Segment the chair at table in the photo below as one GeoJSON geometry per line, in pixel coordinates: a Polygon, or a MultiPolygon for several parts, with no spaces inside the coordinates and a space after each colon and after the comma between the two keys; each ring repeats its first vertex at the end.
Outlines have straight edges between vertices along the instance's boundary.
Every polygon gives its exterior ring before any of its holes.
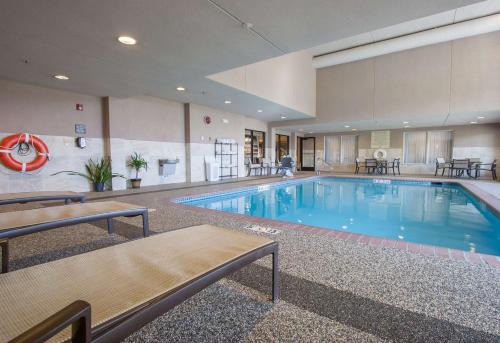
{"type": "Polygon", "coordinates": [[[262,175],[263,167],[261,164],[253,164],[250,158],[247,158],[245,162],[245,166],[247,167],[248,173],[247,171],[247,176],[250,176],[253,169],[254,171],[254,175],[257,176],[257,170],[261,171],[260,172],[259,175],[262,175]]]}
{"type": "Polygon", "coordinates": [[[465,173],[470,176],[470,160],[468,159],[453,159],[449,168],[449,176],[452,177],[460,177],[464,176],[465,173]]]}
{"type": "Polygon", "coordinates": [[[355,174],[359,174],[359,171],[361,167],[365,167],[365,166],[364,162],[361,162],[359,158],[356,158],[355,161],[355,174]]]}
{"type": "Polygon", "coordinates": [[[365,162],[365,168],[367,173],[370,174],[372,173],[376,173],[378,166],[378,164],[377,159],[366,159],[365,162]]]}
{"type": "Polygon", "coordinates": [[[476,178],[480,177],[480,171],[490,172],[493,180],[497,180],[496,169],[497,164],[496,159],[491,163],[476,163],[474,169],[475,173],[474,178],[476,178]]]}
{"type": "Polygon", "coordinates": [[[394,158],[392,162],[388,162],[387,164],[386,171],[387,174],[387,169],[392,169],[393,175],[395,175],[395,171],[397,170],[398,171],[398,175],[400,175],[400,158],[394,158]]]}
{"type": "Polygon", "coordinates": [[[441,157],[437,157],[436,160],[436,166],[435,175],[436,177],[438,172],[441,168],[442,169],[442,173],[441,176],[444,176],[445,171],[450,168],[451,164],[450,163],[445,161],[445,159],[441,157]]]}

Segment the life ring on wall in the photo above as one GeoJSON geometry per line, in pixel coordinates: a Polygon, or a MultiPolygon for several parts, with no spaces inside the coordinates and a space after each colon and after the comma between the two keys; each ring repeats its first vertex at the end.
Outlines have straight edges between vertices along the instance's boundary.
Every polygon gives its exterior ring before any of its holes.
{"type": "Polygon", "coordinates": [[[49,153],[47,145],[39,138],[28,133],[23,133],[21,134],[16,134],[5,137],[0,144],[0,161],[9,169],[20,172],[28,172],[36,170],[44,166],[49,158],[49,153]],[[34,147],[36,151],[36,158],[30,162],[21,162],[16,160],[12,155],[12,151],[23,143],[28,144],[34,147]]]}
{"type": "Polygon", "coordinates": [[[382,149],[379,149],[374,152],[373,157],[377,159],[385,159],[387,157],[387,153],[386,150],[382,149]]]}

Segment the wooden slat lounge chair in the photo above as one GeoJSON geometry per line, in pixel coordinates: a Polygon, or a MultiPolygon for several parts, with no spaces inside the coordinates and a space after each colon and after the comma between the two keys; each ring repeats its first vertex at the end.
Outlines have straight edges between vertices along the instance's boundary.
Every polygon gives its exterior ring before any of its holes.
{"type": "Polygon", "coordinates": [[[71,201],[85,202],[85,197],[83,194],[74,192],[57,192],[47,191],[45,192],[31,192],[9,193],[0,194],[0,205],[34,202],[40,201],[63,200],[67,204],[71,201]]]}
{"type": "Polygon", "coordinates": [[[55,335],[54,340],[61,341],[69,339],[84,343],[85,332],[93,342],[116,342],[121,340],[214,282],[250,263],[271,254],[273,258],[273,287],[272,300],[277,301],[279,294],[278,243],[264,237],[223,229],[208,224],[173,231],[148,237],[0,275],[0,341],[29,342],[44,341],[55,335]],[[91,310],[91,325],[89,321],[89,306],[91,310]],[[69,327],[73,321],[73,336],[69,327]]]}
{"type": "MultiPolygon", "coordinates": [[[[143,233],[145,237],[149,235],[148,213],[147,208],[141,206],[114,201],[85,203],[50,207],[0,213],[0,240],[12,238],[55,228],[106,219],[109,233],[113,232],[112,218],[122,216],[137,216],[141,215],[143,219],[143,233]]],[[[8,253],[8,247],[7,243],[2,243],[2,251],[8,253]]],[[[6,268],[1,270],[3,273],[7,272],[6,268]]]]}

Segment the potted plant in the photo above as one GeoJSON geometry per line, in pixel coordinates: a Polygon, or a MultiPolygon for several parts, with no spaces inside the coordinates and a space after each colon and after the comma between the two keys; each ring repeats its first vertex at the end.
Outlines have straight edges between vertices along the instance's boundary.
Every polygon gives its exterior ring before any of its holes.
{"type": "Polygon", "coordinates": [[[112,178],[117,177],[126,178],[122,175],[117,173],[112,173],[110,160],[107,158],[100,158],[95,162],[91,158],[85,165],[86,173],[82,173],[73,171],[60,171],[51,175],[56,175],[61,173],[65,173],[69,175],[74,175],[83,177],[90,181],[93,185],[93,187],[96,192],[100,192],[104,191],[106,185],[112,178]]]}
{"type": "Polygon", "coordinates": [[[133,169],[135,169],[136,174],[135,178],[130,179],[132,186],[132,188],[140,188],[141,180],[139,177],[139,171],[142,169],[147,170],[148,168],[148,163],[141,154],[134,152],[134,154],[130,156],[130,157],[127,163],[127,166],[133,169]]]}

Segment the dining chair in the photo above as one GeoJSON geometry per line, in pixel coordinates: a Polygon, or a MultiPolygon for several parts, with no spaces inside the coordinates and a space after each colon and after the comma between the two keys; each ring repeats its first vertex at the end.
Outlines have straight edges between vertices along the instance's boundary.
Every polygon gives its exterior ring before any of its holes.
{"type": "Polygon", "coordinates": [[[491,163],[476,163],[474,168],[475,172],[474,178],[476,178],[480,177],[480,171],[490,172],[493,180],[497,180],[496,169],[497,164],[496,159],[491,163]]]}
{"type": "Polygon", "coordinates": [[[400,174],[400,158],[394,158],[392,162],[388,162],[387,165],[386,172],[387,170],[388,169],[392,169],[393,175],[395,175],[396,168],[399,176],[400,174]]]}
{"type": "Polygon", "coordinates": [[[451,163],[451,165],[449,169],[449,176],[452,177],[460,177],[464,175],[464,173],[468,173],[466,174],[470,176],[470,160],[468,159],[453,159],[451,163]]]}
{"type": "Polygon", "coordinates": [[[366,159],[365,162],[365,167],[366,171],[368,174],[375,173],[377,169],[378,165],[377,163],[377,159],[366,159]]]}
{"type": "Polygon", "coordinates": [[[436,177],[438,172],[441,168],[442,170],[442,174],[440,175],[444,176],[445,171],[450,168],[451,164],[450,163],[445,161],[445,159],[441,157],[437,157],[436,160],[436,166],[435,175],[436,177]]]}

